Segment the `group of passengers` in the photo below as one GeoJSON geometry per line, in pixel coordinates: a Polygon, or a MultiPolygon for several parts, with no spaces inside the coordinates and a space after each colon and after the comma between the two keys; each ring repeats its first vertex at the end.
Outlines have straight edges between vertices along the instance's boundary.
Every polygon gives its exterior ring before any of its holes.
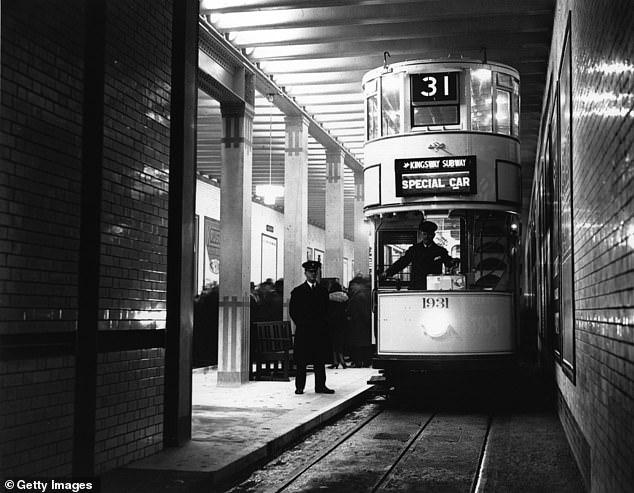
{"type": "MultiPolygon", "coordinates": [[[[359,274],[349,282],[347,287],[342,286],[338,278],[322,278],[318,283],[329,291],[329,299],[327,315],[327,327],[324,336],[328,338],[328,345],[332,354],[331,364],[329,368],[366,367],[370,365],[372,351],[370,309],[370,279],[359,274]]],[[[283,278],[274,282],[270,277],[258,285],[251,283],[251,322],[277,321],[283,319],[283,278]]]]}
{"type": "MultiPolygon", "coordinates": [[[[370,279],[359,274],[350,281],[347,287],[341,285],[338,278],[323,278],[318,282],[329,291],[327,326],[323,332],[331,352],[330,368],[365,367],[370,366],[372,351],[370,312],[370,279]]],[[[204,366],[217,364],[217,353],[219,290],[218,282],[210,283],[195,299],[194,320],[194,366],[204,366]]],[[[250,312],[251,322],[274,321],[283,319],[283,279],[273,280],[269,278],[259,284],[251,283],[250,304],[250,312]]]]}

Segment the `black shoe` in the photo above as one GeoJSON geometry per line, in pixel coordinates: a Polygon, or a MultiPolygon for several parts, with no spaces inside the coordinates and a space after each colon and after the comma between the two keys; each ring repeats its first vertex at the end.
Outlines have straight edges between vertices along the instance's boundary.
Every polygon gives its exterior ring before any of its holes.
{"type": "Polygon", "coordinates": [[[332,389],[330,389],[326,387],[323,387],[323,388],[315,390],[315,393],[332,394],[333,394],[336,392],[332,389]]]}
{"type": "Polygon", "coordinates": [[[295,390],[295,394],[296,394],[300,395],[304,393],[303,390],[297,389],[295,390]]]}
{"type": "Polygon", "coordinates": [[[338,367],[338,363],[337,365],[333,364],[331,365],[330,366],[329,364],[328,369],[337,369],[338,367]]]}

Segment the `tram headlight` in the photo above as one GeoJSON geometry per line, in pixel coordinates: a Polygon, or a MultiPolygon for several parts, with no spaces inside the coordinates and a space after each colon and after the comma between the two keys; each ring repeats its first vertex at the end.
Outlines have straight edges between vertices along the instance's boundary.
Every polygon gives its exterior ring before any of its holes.
{"type": "Polygon", "coordinates": [[[436,310],[432,309],[424,312],[421,322],[421,326],[425,334],[433,339],[438,339],[443,337],[449,332],[450,324],[449,316],[446,310],[436,310]]]}

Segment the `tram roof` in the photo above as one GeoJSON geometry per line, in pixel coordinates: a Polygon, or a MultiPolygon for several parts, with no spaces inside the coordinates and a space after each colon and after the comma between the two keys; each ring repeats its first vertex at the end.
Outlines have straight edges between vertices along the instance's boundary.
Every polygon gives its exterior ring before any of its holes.
{"type": "MultiPolygon", "coordinates": [[[[484,2],[465,0],[203,0],[200,4],[201,22],[218,32],[284,91],[285,95],[309,115],[353,158],[362,164],[364,137],[364,106],[361,80],[366,73],[386,63],[391,64],[421,59],[486,59],[516,68],[521,78],[521,114],[520,129],[524,209],[528,207],[550,48],[556,0],[488,0],[484,2]]],[[[284,115],[266,99],[266,94],[256,93],[253,150],[253,184],[283,183],[284,115]]],[[[324,147],[311,137],[309,141],[309,222],[324,225],[326,172],[324,147]]],[[[354,178],[351,169],[344,172],[345,231],[353,231],[354,178]]],[[[220,171],[214,163],[214,150],[199,143],[198,170],[212,177],[220,171]]],[[[206,106],[213,108],[214,104],[201,92],[202,117],[206,106]]]]}

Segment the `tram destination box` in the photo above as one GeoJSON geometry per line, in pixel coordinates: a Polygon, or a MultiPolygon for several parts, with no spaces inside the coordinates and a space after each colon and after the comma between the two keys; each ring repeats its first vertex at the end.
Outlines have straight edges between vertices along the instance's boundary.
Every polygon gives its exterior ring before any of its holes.
{"type": "Polygon", "coordinates": [[[466,279],[464,275],[427,275],[427,290],[464,290],[466,285],[466,279]]]}
{"type": "Polygon", "coordinates": [[[455,156],[439,158],[431,157],[408,159],[394,159],[396,185],[395,186],[396,196],[400,197],[432,195],[467,194],[473,194],[477,193],[476,168],[476,156],[471,155],[467,156],[455,156]]]}

